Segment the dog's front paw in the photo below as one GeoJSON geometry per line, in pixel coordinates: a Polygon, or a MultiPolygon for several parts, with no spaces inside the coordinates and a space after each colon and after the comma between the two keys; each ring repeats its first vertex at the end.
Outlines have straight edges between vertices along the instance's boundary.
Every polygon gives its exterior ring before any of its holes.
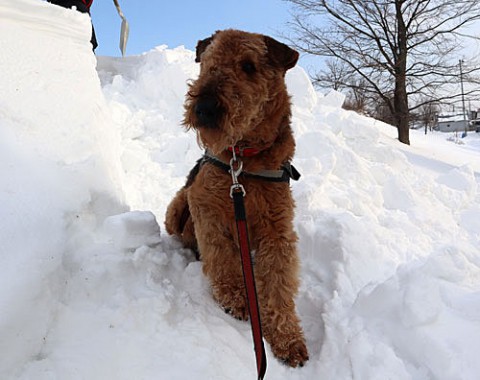
{"type": "Polygon", "coordinates": [[[272,345],[272,350],[275,356],[282,360],[286,364],[292,367],[301,367],[308,361],[309,357],[307,348],[305,343],[303,339],[292,341],[286,345],[272,345]]]}
{"type": "Polygon", "coordinates": [[[225,308],[224,307],[224,311],[228,314],[231,315],[238,320],[245,321],[249,320],[248,319],[248,313],[246,309],[246,308],[237,309],[225,308]]]}

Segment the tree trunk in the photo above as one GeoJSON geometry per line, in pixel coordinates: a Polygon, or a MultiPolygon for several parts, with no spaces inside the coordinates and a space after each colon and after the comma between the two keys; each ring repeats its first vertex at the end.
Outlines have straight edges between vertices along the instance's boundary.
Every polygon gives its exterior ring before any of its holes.
{"type": "Polygon", "coordinates": [[[405,0],[395,0],[396,10],[396,14],[398,31],[397,38],[397,50],[395,60],[395,78],[394,101],[395,118],[398,131],[398,135],[399,141],[410,146],[409,135],[409,116],[408,97],[406,87],[407,48],[407,29],[404,21],[401,7],[405,0]]]}
{"type": "Polygon", "coordinates": [[[394,103],[395,115],[394,115],[398,132],[398,137],[399,141],[405,144],[410,145],[409,136],[409,118],[408,97],[406,91],[406,81],[404,75],[397,74],[396,82],[395,84],[394,103]]]}

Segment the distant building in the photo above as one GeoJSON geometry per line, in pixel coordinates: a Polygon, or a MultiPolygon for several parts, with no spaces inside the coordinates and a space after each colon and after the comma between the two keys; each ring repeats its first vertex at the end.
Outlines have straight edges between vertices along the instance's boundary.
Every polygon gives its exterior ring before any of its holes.
{"type": "Polygon", "coordinates": [[[475,127],[472,128],[470,121],[470,117],[464,117],[463,113],[457,114],[450,113],[438,114],[437,129],[442,132],[463,132],[467,129],[468,130],[475,130],[475,127]]]}

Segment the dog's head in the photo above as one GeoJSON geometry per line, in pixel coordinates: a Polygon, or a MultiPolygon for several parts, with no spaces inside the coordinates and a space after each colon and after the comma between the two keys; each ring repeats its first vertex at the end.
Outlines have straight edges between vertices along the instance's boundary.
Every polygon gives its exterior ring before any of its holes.
{"type": "Polygon", "coordinates": [[[184,124],[189,128],[194,128],[198,133],[201,143],[215,154],[239,142],[245,142],[257,148],[262,149],[272,144],[282,123],[287,123],[290,116],[290,101],[284,81],[286,71],[294,66],[298,59],[298,52],[268,36],[232,30],[218,31],[211,37],[198,42],[196,53],[196,61],[201,63],[200,75],[190,86],[186,99],[184,124]]]}

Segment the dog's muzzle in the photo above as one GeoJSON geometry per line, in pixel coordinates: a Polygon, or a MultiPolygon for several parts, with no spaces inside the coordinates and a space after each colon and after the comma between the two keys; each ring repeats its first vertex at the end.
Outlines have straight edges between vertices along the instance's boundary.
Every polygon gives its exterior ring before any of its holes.
{"type": "Polygon", "coordinates": [[[218,126],[218,122],[222,112],[220,107],[216,98],[211,96],[206,97],[200,97],[197,101],[194,107],[194,112],[199,126],[209,128],[214,128],[218,126]]]}

